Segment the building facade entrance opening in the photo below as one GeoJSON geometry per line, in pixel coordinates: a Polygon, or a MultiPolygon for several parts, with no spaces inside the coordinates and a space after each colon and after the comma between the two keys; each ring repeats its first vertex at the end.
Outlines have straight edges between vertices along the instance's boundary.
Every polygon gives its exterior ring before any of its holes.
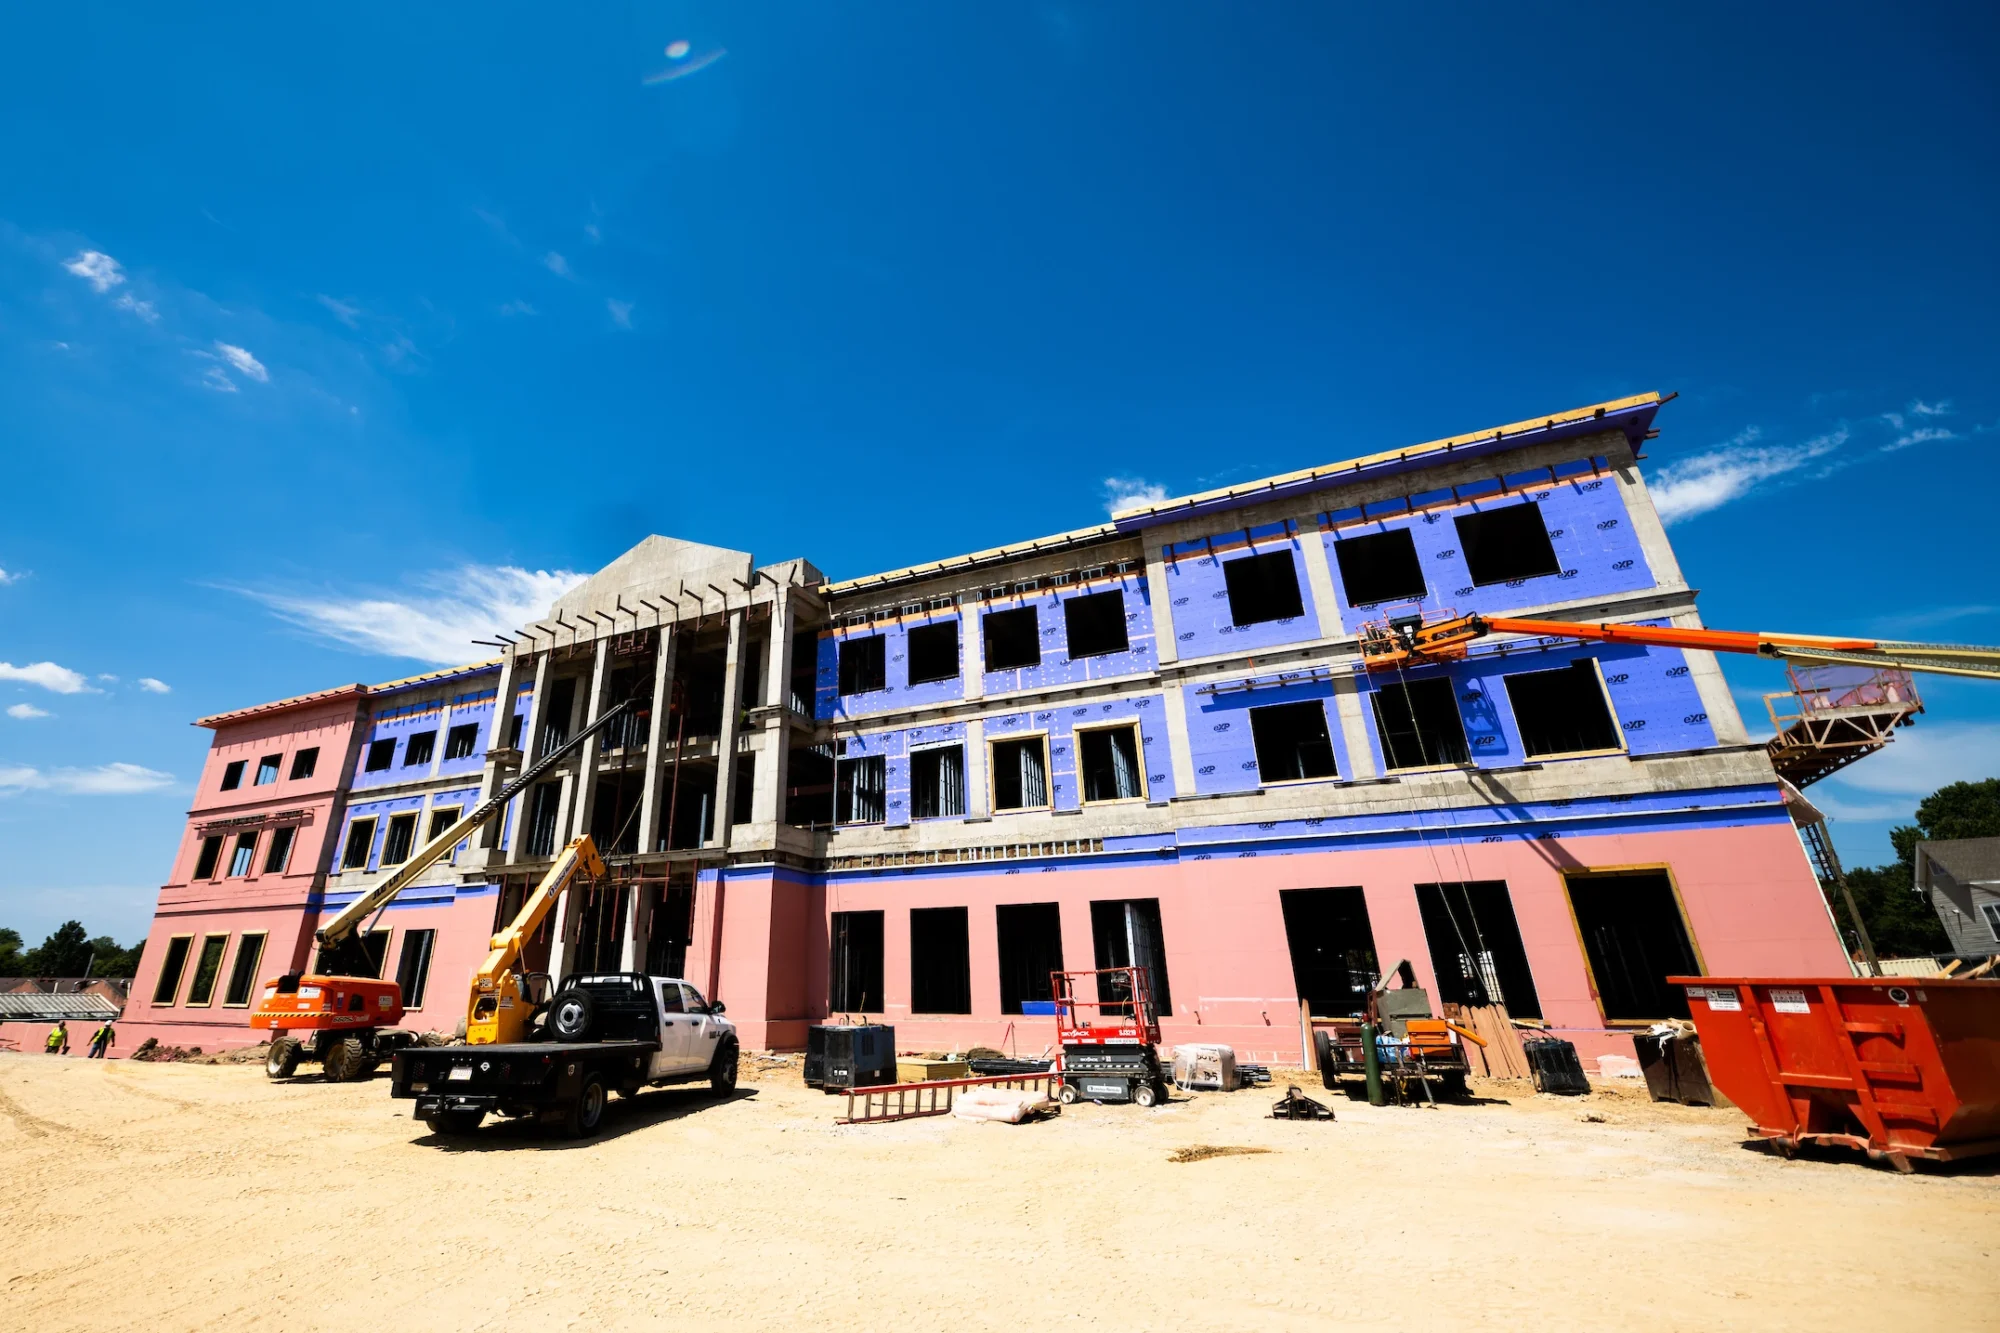
{"type": "Polygon", "coordinates": [[[1684,992],[1664,979],[1671,975],[1695,975],[1701,972],[1670,878],[1663,870],[1568,877],[1565,882],[1603,1016],[1607,1021],[1687,1018],[1689,1012],[1684,992]]]}
{"type": "Polygon", "coordinates": [[[1366,993],[1380,972],[1364,891],[1359,887],[1281,890],[1279,894],[1298,995],[1309,1004],[1312,1016],[1336,1017],[1359,1015],[1363,1010],[1366,993]]]}
{"type": "Polygon", "coordinates": [[[1416,893],[1436,980],[1437,998],[1442,1002],[1473,1006],[1502,1004],[1512,1017],[1541,1018],[1542,1012],[1506,884],[1503,880],[1465,883],[1417,884],[1416,893]]]}

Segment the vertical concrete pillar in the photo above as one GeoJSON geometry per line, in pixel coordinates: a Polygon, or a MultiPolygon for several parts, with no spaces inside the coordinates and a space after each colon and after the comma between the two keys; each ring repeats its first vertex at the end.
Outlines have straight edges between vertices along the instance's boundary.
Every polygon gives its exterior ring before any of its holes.
{"type": "MultiPolygon", "coordinates": [[[[559,985],[565,973],[565,961],[570,952],[569,945],[577,927],[577,918],[581,915],[575,910],[576,894],[582,878],[576,876],[557,907],[558,916],[552,944],[548,971],[553,983],[559,985]]],[[[558,809],[557,826],[559,831],[567,828],[575,785],[575,773],[563,772],[559,780],[561,784],[558,809]]]]}
{"type": "Polygon", "coordinates": [[[975,599],[968,605],[962,605],[960,634],[964,697],[968,700],[983,699],[984,691],[983,679],[984,673],[983,615],[985,604],[983,600],[975,599]]]}
{"type": "Polygon", "coordinates": [[[1347,770],[1342,776],[1351,779],[1366,779],[1378,776],[1370,740],[1372,720],[1368,715],[1372,706],[1362,699],[1358,680],[1353,675],[1336,675],[1333,682],[1335,706],[1347,755],[1347,770]]]}
{"type": "Polygon", "coordinates": [[[983,719],[973,718],[966,723],[965,740],[965,803],[967,816],[990,816],[987,752],[983,734],[983,719]]]}
{"type": "Polygon", "coordinates": [[[642,970],[645,959],[644,937],[648,915],[644,905],[651,888],[642,882],[629,885],[629,898],[622,927],[622,944],[619,969],[630,973],[642,970]]]}
{"type": "Polygon", "coordinates": [[[659,628],[647,746],[646,773],[642,794],[639,848],[641,854],[650,854],[658,849],[662,822],[661,811],[665,797],[664,768],[672,735],[668,717],[674,678],[675,654],[679,638],[676,626],[669,625],[659,628]]]}
{"type": "Polygon", "coordinates": [[[729,613],[727,645],[724,672],[724,703],[721,730],[718,740],[716,789],[713,808],[714,840],[717,846],[727,848],[730,840],[735,772],[737,765],[737,740],[740,732],[742,708],[741,698],[745,610],[739,609],[729,613]]]}
{"type": "MultiPolygon", "coordinates": [[[[571,839],[589,831],[595,803],[597,758],[602,744],[602,733],[586,738],[578,758],[578,783],[574,821],[568,825],[571,839]]],[[[601,636],[596,642],[586,711],[578,728],[598,720],[607,705],[605,697],[608,683],[611,640],[601,636]]],[[[609,849],[599,848],[600,855],[609,849]]]]}
{"type": "Polygon", "coordinates": [[[1309,516],[1296,522],[1308,585],[1312,594],[1320,637],[1331,639],[1342,637],[1345,633],[1339,609],[1339,602],[1331,575],[1329,557],[1316,517],[1309,516]]]}
{"type": "MultiPolygon", "coordinates": [[[[512,705],[517,667],[517,654],[511,649],[503,655],[496,693],[494,715],[485,748],[488,757],[484,763],[480,788],[476,804],[484,804],[504,785],[502,775],[490,755],[493,750],[503,748],[507,741],[507,727],[512,715],[512,705]]],[[[497,847],[505,817],[501,811],[481,829],[473,841],[473,847],[483,851],[497,847]]]]}
{"type": "Polygon", "coordinates": [[[768,695],[777,704],[766,737],[765,749],[755,768],[752,813],[753,822],[783,823],[788,776],[789,743],[791,734],[790,679],[792,652],[794,603],[790,587],[779,587],[772,604],[771,632],[765,671],[768,682],[768,695]]]}
{"type": "MultiPolygon", "coordinates": [[[[545,709],[553,652],[543,652],[537,659],[529,710],[524,721],[522,751],[522,771],[527,771],[541,756],[541,719],[545,709]]],[[[515,833],[508,841],[506,864],[514,864],[522,860],[522,849],[525,839],[523,812],[528,808],[534,792],[530,789],[519,793],[510,803],[507,816],[515,833]]]]}
{"type": "Polygon", "coordinates": [[[1162,664],[1178,661],[1178,647],[1171,607],[1169,585],[1164,561],[1150,545],[1145,552],[1144,565],[1149,593],[1150,609],[1154,626],[1157,660],[1162,664]]]}
{"type": "Polygon", "coordinates": [[[1169,676],[1162,683],[1170,756],[1176,792],[1186,797],[1197,794],[1195,769],[1193,764],[1185,694],[1182,681],[1169,676]]]}

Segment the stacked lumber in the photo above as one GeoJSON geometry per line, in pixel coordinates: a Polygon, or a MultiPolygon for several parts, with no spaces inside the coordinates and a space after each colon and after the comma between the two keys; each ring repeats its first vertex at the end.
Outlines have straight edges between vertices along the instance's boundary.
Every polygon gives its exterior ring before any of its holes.
{"type": "Polygon", "coordinates": [[[1471,1042],[1463,1043],[1472,1074],[1479,1077],[1525,1079],[1531,1077],[1531,1070],[1518,1033],[1504,1007],[1499,1005],[1471,1006],[1446,1004],[1446,1016],[1460,1026],[1477,1034],[1486,1044],[1482,1047],[1471,1042]]]}

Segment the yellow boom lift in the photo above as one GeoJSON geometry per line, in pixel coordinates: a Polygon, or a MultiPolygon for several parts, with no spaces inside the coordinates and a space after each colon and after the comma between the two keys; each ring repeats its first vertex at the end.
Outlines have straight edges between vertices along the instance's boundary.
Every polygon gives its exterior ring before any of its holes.
{"type": "Polygon", "coordinates": [[[472,979],[466,1022],[466,1042],[472,1046],[527,1041],[537,1004],[532,992],[535,979],[548,983],[547,975],[519,971],[525,944],[580,873],[591,879],[602,878],[607,871],[592,838],[587,834],[569,842],[512,922],[490,940],[490,953],[472,979]]]}

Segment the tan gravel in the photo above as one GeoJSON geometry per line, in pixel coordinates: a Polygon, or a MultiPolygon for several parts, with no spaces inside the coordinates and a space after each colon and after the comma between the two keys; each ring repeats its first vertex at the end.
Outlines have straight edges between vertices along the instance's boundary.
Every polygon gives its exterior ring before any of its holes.
{"type": "Polygon", "coordinates": [[[896,1327],[1704,1329],[1989,1328],[2000,1287],[2000,1174],[1980,1164],[1906,1178],[1843,1156],[1786,1163],[1745,1145],[1738,1113],[1653,1105],[1627,1089],[1562,1100],[1486,1084],[1483,1104],[1418,1111],[1336,1101],[1336,1123],[1277,1123],[1266,1118],[1276,1089],[1178,1097],[1160,1109],[1082,1106],[1025,1127],[932,1119],[858,1128],[833,1124],[842,1102],[802,1088],[795,1063],[744,1065],[751,1082],[724,1104],[695,1089],[661,1091],[615,1106],[602,1137],[576,1144],[510,1125],[466,1141],[436,1139],[376,1082],[269,1084],[257,1067],[134,1064],[0,1054],[0,1324],[16,1329],[285,1330],[896,1327]],[[1183,1149],[1269,1149],[1174,1162],[1183,1149]]]}

